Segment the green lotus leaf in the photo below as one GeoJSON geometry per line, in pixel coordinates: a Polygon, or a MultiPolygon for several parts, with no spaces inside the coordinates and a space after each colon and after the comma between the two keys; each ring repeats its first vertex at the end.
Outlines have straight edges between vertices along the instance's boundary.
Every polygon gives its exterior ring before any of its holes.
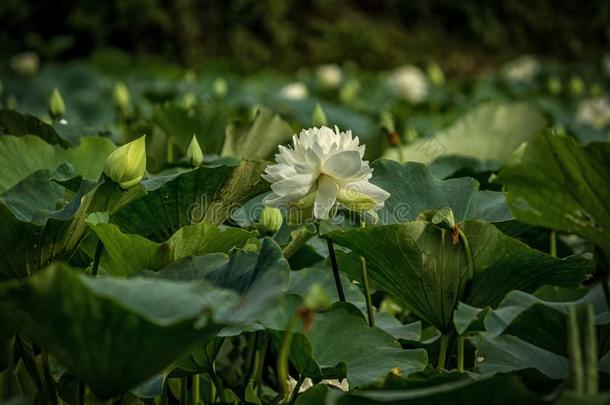
{"type": "Polygon", "coordinates": [[[522,145],[508,160],[494,181],[505,185],[507,200],[514,215],[520,220],[527,223],[579,235],[599,246],[605,254],[606,258],[610,258],[610,173],[610,143],[592,143],[586,146],[580,146],[574,138],[545,132],[532,140],[522,145]]]}
{"type": "Polygon", "coordinates": [[[139,235],[158,242],[164,241],[183,226],[205,222],[218,225],[224,222],[239,206],[255,196],[268,190],[268,184],[260,176],[265,166],[263,162],[243,161],[234,166],[223,165],[197,168],[147,179],[141,184],[147,191],[147,195],[128,204],[112,215],[110,222],[119,226],[122,231],[139,235]]]}
{"type": "Polygon", "coordinates": [[[505,104],[490,102],[481,105],[472,110],[446,129],[442,130],[430,138],[423,138],[403,148],[402,155],[394,148],[387,149],[384,157],[399,161],[400,156],[406,161],[429,163],[442,156],[453,155],[473,158],[484,161],[495,161],[504,162],[508,157],[520,144],[536,135],[546,124],[544,115],[527,103],[519,103],[505,104]]]}
{"type": "MultiPolygon", "coordinates": [[[[102,243],[104,247],[100,262],[105,271],[114,276],[128,276],[140,270],[158,270],[177,260],[190,256],[216,252],[228,252],[235,247],[242,247],[254,234],[241,229],[229,227],[221,229],[207,222],[183,227],[163,242],[156,242],[136,234],[125,233],[116,225],[108,222],[109,218],[107,213],[100,212],[89,215],[86,221],[92,231],[102,243]]],[[[93,250],[90,245],[87,252],[93,257],[93,250]]]]}
{"type": "Polygon", "coordinates": [[[402,224],[378,226],[342,231],[335,231],[328,234],[334,241],[365,257],[370,268],[369,279],[374,287],[387,292],[400,304],[412,310],[417,316],[445,332],[453,329],[452,317],[459,300],[478,307],[497,306],[507,293],[513,290],[532,291],[545,284],[575,287],[584,278],[585,270],[591,265],[588,261],[575,257],[560,259],[549,256],[505,235],[494,226],[485,222],[473,220],[462,224],[462,230],[468,238],[474,261],[474,276],[466,288],[465,277],[468,271],[465,250],[461,243],[455,245],[452,241],[452,231],[440,228],[426,221],[415,221],[402,224]]]}
{"type": "Polygon", "coordinates": [[[231,317],[233,308],[240,305],[239,295],[234,292],[214,287],[204,282],[180,282],[145,278],[117,279],[109,277],[93,278],[67,266],[57,264],[25,280],[13,280],[0,283],[0,320],[12,330],[30,338],[51,354],[70,371],[84,380],[99,397],[109,397],[126,391],[159,372],[182,355],[213,337],[223,326],[240,324],[231,317]]]}

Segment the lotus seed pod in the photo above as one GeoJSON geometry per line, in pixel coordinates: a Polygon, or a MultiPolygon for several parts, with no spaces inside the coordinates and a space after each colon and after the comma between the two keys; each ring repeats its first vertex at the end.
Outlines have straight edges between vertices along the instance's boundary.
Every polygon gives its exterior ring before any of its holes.
{"type": "Polygon", "coordinates": [[[283,218],[280,209],[271,207],[265,207],[262,212],[259,221],[259,226],[260,230],[266,233],[274,233],[278,231],[281,227],[283,222],[283,218]]]}
{"type": "Polygon", "coordinates": [[[65,105],[62,97],[58,89],[56,87],[53,91],[49,100],[49,112],[52,118],[55,119],[60,117],[64,115],[65,111],[65,105]]]}
{"type": "Polygon", "coordinates": [[[144,175],[146,170],[146,154],[145,135],[116,149],[106,158],[104,172],[107,176],[120,185],[124,189],[130,188],[138,184],[144,175]]]}
{"type": "Polygon", "coordinates": [[[203,163],[204,159],[203,153],[201,148],[198,142],[195,134],[194,134],[190,143],[187,150],[186,155],[187,160],[195,167],[199,166],[203,163]]]}
{"type": "Polygon", "coordinates": [[[312,116],[312,120],[313,126],[319,127],[322,126],[327,125],[327,119],[323,109],[319,103],[316,103],[312,116]]]}

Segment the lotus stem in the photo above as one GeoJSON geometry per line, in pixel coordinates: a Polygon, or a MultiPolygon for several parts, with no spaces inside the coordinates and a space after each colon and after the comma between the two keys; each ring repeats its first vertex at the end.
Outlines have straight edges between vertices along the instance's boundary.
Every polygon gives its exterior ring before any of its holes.
{"type": "MultiPolygon", "coordinates": [[[[363,256],[359,256],[362,282],[364,289],[367,309],[368,321],[370,328],[375,326],[374,312],[374,308],[372,302],[370,289],[367,272],[366,260],[363,256]]],[[[362,220],[360,221],[361,227],[365,227],[366,226],[365,222],[362,220]]]]}
{"type": "Polygon", "coordinates": [[[339,299],[342,303],[346,301],[344,293],[341,282],[340,275],[337,263],[334,247],[332,239],[328,238],[327,239],[328,250],[332,268],[334,280],[336,286],[339,299]]]}
{"type": "Polygon", "coordinates": [[[284,334],[280,348],[277,363],[277,373],[280,396],[284,400],[288,394],[288,386],[287,386],[289,375],[289,359],[294,332],[296,326],[299,319],[298,313],[295,313],[292,318],[284,334]]]}
{"type": "Polygon", "coordinates": [[[570,360],[570,367],[572,387],[577,394],[584,394],[584,374],[582,358],[583,358],[581,349],[580,339],[580,335],[577,310],[576,306],[571,306],[569,310],[568,323],[568,348],[570,360]]]}
{"type": "Polygon", "coordinates": [[[200,395],[200,379],[199,374],[195,374],[191,377],[192,379],[192,390],[191,401],[192,405],[196,405],[199,403],[200,395]]]}
{"type": "Polygon", "coordinates": [[[438,361],[437,366],[438,369],[441,369],[445,367],[447,351],[448,347],[448,338],[449,336],[445,334],[442,334],[440,338],[440,345],[438,361]]]}
{"type": "Polygon", "coordinates": [[[550,255],[554,257],[557,257],[557,235],[556,231],[552,230],[550,233],[550,255]]]}
{"type": "Polygon", "coordinates": [[[585,392],[589,395],[597,395],[599,387],[598,364],[598,354],[597,335],[594,317],[593,305],[589,303],[583,308],[584,316],[580,317],[583,321],[583,335],[582,346],[584,349],[585,371],[585,392]]]}
{"type": "Polygon", "coordinates": [[[457,368],[459,372],[463,372],[464,370],[464,352],[465,336],[461,335],[457,337],[457,368]]]}

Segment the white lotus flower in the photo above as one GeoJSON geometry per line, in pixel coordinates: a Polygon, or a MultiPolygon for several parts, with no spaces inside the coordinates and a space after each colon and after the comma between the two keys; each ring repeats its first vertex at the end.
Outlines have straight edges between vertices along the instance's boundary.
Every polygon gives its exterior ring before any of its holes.
{"type": "Polygon", "coordinates": [[[328,219],[332,209],[337,207],[368,214],[376,221],[377,217],[375,211],[381,208],[390,194],[368,181],[372,176],[372,171],[367,161],[363,161],[365,146],[359,144],[359,137],[352,137],[351,131],[341,132],[336,126],[334,131],[326,126],[301,131],[300,136],[293,135],[293,147],[279,146],[279,152],[275,157],[277,163],[266,168],[266,174],[262,177],[271,183],[272,192],[264,198],[265,205],[281,208],[297,208],[304,211],[311,210],[314,218],[321,219],[328,219]]]}
{"type": "Polygon", "coordinates": [[[417,67],[408,65],[397,69],[389,76],[389,85],[392,91],[395,95],[412,103],[418,103],[424,100],[428,94],[428,86],[425,74],[417,67]]]}
{"type": "Polygon", "coordinates": [[[317,79],[321,86],[327,89],[335,89],[340,86],[343,78],[343,74],[341,69],[338,65],[334,64],[327,65],[323,65],[319,66],[316,72],[317,79]]]}
{"type": "Polygon", "coordinates": [[[281,88],[280,92],[280,96],[286,99],[291,100],[302,100],[308,97],[308,91],[306,86],[302,83],[298,82],[294,82],[288,84],[281,88]]]}
{"type": "Polygon", "coordinates": [[[581,101],[578,107],[575,118],[577,123],[590,126],[598,129],[602,129],[609,125],[610,125],[610,99],[603,97],[598,97],[596,98],[591,98],[581,101]]]}

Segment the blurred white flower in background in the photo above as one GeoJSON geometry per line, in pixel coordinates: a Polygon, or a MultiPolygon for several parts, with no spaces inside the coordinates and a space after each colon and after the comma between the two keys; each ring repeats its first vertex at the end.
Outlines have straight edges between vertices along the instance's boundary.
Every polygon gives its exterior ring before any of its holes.
{"type": "Polygon", "coordinates": [[[606,127],[610,124],[610,100],[606,97],[598,97],[594,98],[591,98],[581,101],[578,107],[576,114],[575,119],[578,124],[587,125],[597,129],[602,129],[606,127]]]}
{"type": "Polygon", "coordinates": [[[302,83],[298,82],[294,82],[288,84],[281,88],[280,92],[280,96],[286,99],[291,100],[302,100],[308,97],[308,91],[306,86],[302,83]]]}
{"type": "Polygon", "coordinates": [[[11,67],[18,75],[27,76],[33,76],[38,72],[40,64],[40,60],[38,54],[34,52],[24,52],[16,55],[12,57],[10,63],[11,67]]]}
{"type": "Polygon", "coordinates": [[[394,95],[413,103],[418,103],[424,100],[428,94],[428,86],[426,76],[418,67],[407,65],[399,68],[392,72],[389,78],[389,86],[394,95]]]}
{"type": "Polygon", "coordinates": [[[279,152],[275,157],[277,163],[266,168],[264,178],[271,183],[272,192],[265,197],[264,204],[280,208],[296,208],[307,213],[310,209],[315,219],[328,219],[334,207],[346,208],[352,211],[369,214],[374,220],[378,219],[375,210],[381,209],[390,194],[368,181],[372,176],[372,171],[367,161],[363,160],[365,145],[359,145],[359,137],[352,137],[351,131],[341,132],[335,127],[334,131],[326,126],[301,131],[299,136],[294,135],[292,148],[279,145],[279,152]]]}
{"type": "Polygon", "coordinates": [[[504,70],[504,75],[508,80],[516,82],[529,82],[533,80],[540,70],[540,64],[533,56],[523,56],[505,65],[504,70]]]}
{"type": "Polygon", "coordinates": [[[318,67],[316,72],[317,80],[321,87],[329,90],[338,88],[341,84],[343,79],[343,74],[341,69],[338,65],[334,64],[330,64],[326,65],[322,65],[318,67]]]}

